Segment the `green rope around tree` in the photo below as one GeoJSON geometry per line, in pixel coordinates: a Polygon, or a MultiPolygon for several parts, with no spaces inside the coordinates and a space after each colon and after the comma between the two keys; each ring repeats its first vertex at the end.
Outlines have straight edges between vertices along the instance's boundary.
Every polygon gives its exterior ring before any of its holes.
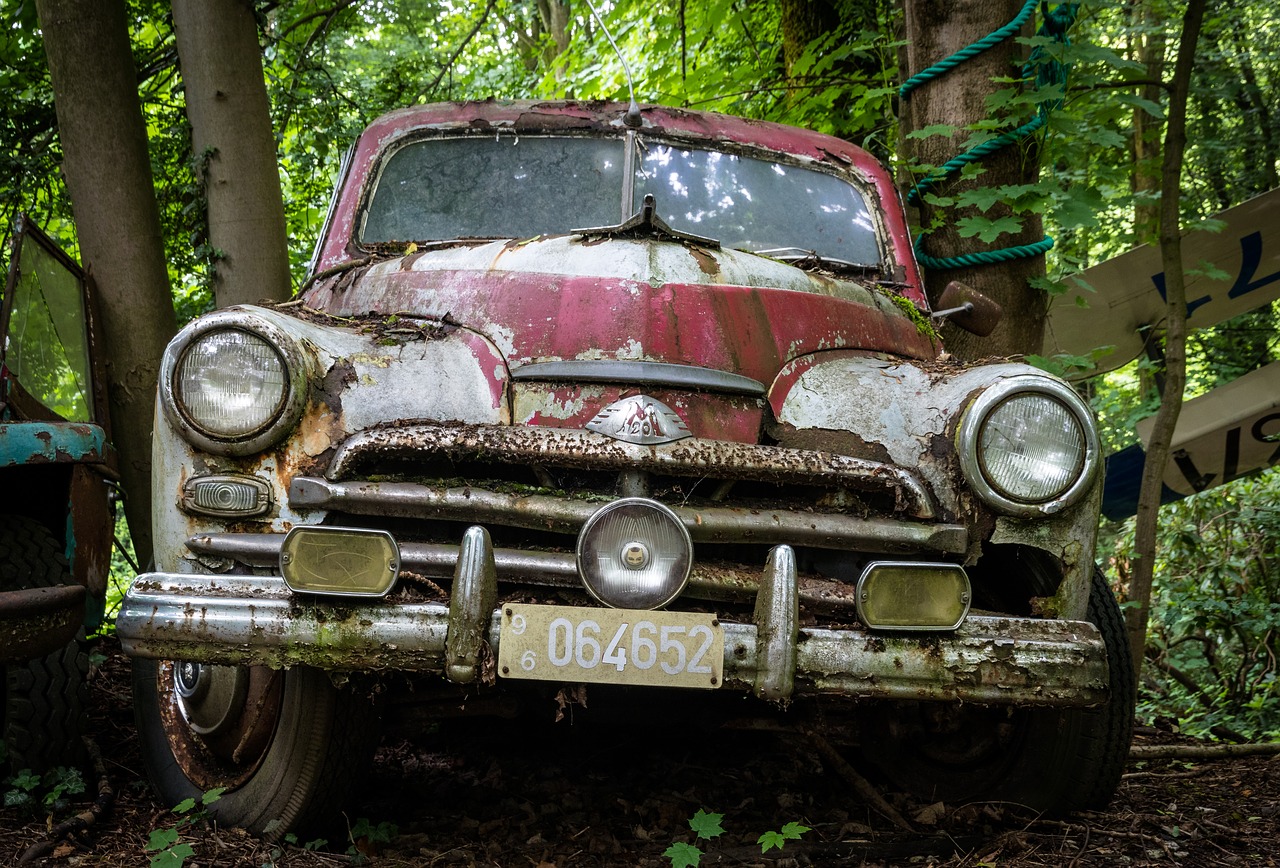
{"type": "MultiPolygon", "coordinates": [[[[1036,34],[1050,37],[1061,44],[1068,45],[1067,31],[1074,21],[1079,4],[1075,2],[1063,2],[1050,10],[1047,0],[1029,0],[1015,18],[1003,27],[910,78],[900,88],[900,98],[908,99],[912,91],[923,83],[937,78],[964,62],[1017,33],[1031,16],[1038,2],[1042,5],[1042,23],[1036,34]]],[[[951,159],[912,187],[906,200],[916,207],[924,196],[961,172],[964,167],[1032,135],[1045,125],[1051,112],[1061,106],[1062,99],[1041,103],[1035,117],[1015,129],[1001,134],[951,159]]],[[[1053,247],[1053,239],[1047,236],[1038,242],[946,258],[934,258],[923,252],[923,235],[914,244],[917,260],[929,270],[953,269],[1000,263],[1041,255],[1053,247]]],[[[1041,46],[1035,46],[1022,71],[1023,79],[1030,79],[1034,70],[1036,88],[1065,84],[1067,72],[1065,65],[1048,57],[1041,46]]]]}

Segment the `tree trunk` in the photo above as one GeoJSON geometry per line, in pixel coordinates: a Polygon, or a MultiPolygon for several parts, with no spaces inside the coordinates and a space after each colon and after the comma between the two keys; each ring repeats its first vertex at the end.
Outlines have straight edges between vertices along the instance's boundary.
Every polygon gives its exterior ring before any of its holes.
{"type": "Polygon", "coordinates": [[[566,74],[564,61],[560,58],[568,48],[571,40],[571,13],[569,0],[537,0],[537,9],[540,28],[540,32],[551,37],[550,42],[545,42],[542,48],[542,62],[548,68],[554,70],[556,81],[564,82],[566,74]]]}
{"type": "Polygon", "coordinates": [[[1135,672],[1140,673],[1143,664],[1156,550],[1156,535],[1163,477],[1169,455],[1172,436],[1180,412],[1186,377],[1186,297],[1180,238],[1180,182],[1186,138],[1186,113],[1192,65],[1205,7],[1205,0],[1188,0],[1170,94],[1161,177],[1160,219],[1160,243],[1166,288],[1165,386],[1146,451],[1135,524],[1135,555],[1128,602],[1137,604],[1125,609],[1126,625],[1135,672]]]}
{"type": "MultiPolygon", "coordinates": [[[[1155,242],[1160,216],[1158,197],[1160,189],[1160,135],[1164,120],[1152,116],[1139,105],[1133,109],[1133,132],[1130,144],[1134,170],[1131,179],[1131,189],[1134,195],[1134,246],[1155,242]]],[[[1150,0],[1134,0],[1130,10],[1132,28],[1136,36],[1135,52],[1137,61],[1145,66],[1148,83],[1142,87],[1140,94],[1144,99],[1158,105],[1163,101],[1164,90],[1158,83],[1164,79],[1166,40],[1163,15],[1153,8],[1150,0]]]]}
{"type": "Polygon", "coordinates": [[[37,6],[54,93],[66,182],[74,213],[82,260],[99,288],[113,436],[120,455],[126,514],[137,559],[144,566],[151,560],[151,434],[160,357],[176,326],[150,164],[146,131],[140,109],[123,0],[38,0],[37,6]]]}
{"type": "Polygon", "coordinates": [[[840,14],[829,0],[783,0],[780,4],[780,15],[785,71],[789,85],[794,84],[795,65],[802,56],[809,43],[835,30],[840,25],[840,14]]]}
{"type": "Polygon", "coordinates": [[[197,167],[204,166],[210,242],[216,251],[214,287],[217,307],[262,300],[283,301],[291,294],[286,227],[275,144],[254,15],[246,0],[176,0],[172,3],[176,36],[197,167]]]}
{"type": "MultiPolygon", "coordinates": [[[[949,125],[957,129],[953,135],[905,140],[913,162],[939,166],[963,152],[969,125],[989,118],[985,98],[1006,85],[995,80],[1016,76],[1025,59],[1021,45],[1008,38],[913,91],[899,106],[903,134],[935,125],[949,125]]],[[[926,292],[934,301],[950,280],[961,280],[1000,304],[1005,312],[999,325],[989,338],[978,338],[947,325],[942,332],[949,351],[964,359],[1040,352],[1047,306],[1047,294],[1027,283],[1046,274],[1043,254],[999,264],[953,269],[925,269],[926,292]]],[[[1010,23],[1024,7],[1022,0],[997,0],[987,3],[957,3],[938,0],[908,0],[905,5],[906,65],[903,78],[914,75],[1010,23]]],[[[1039,242],[1044,238],[1040,217],[1021,214],[1021,231],[1004,234],[988,245],[975,237],[960,238],[955,220],[978,211],[938,207],[922,201],[919,212],[921,227],[937,227],[924,239],[923,250],[932,257],[941,258],[1039,242]]],[[[1023,142],[985,157],[981,162],[986,171],[975,181],[959,180],[942,184],[936,192],[948,196],[979,187],[1035,183],[1039,175],[1036,149],[1023,142]]],[[[980,215],[993,220],[1011,213],[999,203],[980,215]]]]}

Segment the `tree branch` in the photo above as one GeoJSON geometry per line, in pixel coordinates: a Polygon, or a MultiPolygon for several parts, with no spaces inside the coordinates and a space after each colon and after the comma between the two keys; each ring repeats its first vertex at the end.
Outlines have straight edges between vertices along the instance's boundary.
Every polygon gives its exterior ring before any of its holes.
{"type": "Polygon", "coordinates": [[[1130,747],[1129,758],[1142,760],[1157,759],[1184,759],[1221,760],[1242,757],[1280,755],[1280,743],[1252,743],[1246,744],[1151,745],[1130,747]]]}
{"type": "Polygon", "coordinates": [[[1193,60],[1206,4],[1205,0],[1188,0],[1170,95],[1161,180],[1160,222],[1160,247],[1166,282],[1166,380],[1161,402],[1147,446],[1137,510],[1135,537],[1136,561],[1129,597],[1136,605],[1126,611],[1126,625],[1135,671],[1140,671],[1144,656],[1157,544],[1157,526],[1164,472],[1169,456],[1173,432],[1180,412],[1186,377],[1186,296],[1180,234],[1179,191],[1186,137],[1186,112],[1193,60]]]}
{"type": "Polygon", "coordinates": [[[343,0],[328,8],[303,15],[287,26],[276,38],[277,42],[283,41],[295,30],[307,22],[319,18],[331,18],[348,7],[356,4],[360,0],[343,0]]]}
{"type": "MultiPolygon", "coordinates": [[[[1201,706],[1210,711],[1214,711],[1214,704],[1211,697],[1207,695],[1199,684],[1188,674],[1157,656],[1148,656],[1147,660],[1152,664],[1175,680],[1192,694],[1201,706]]],[[[1231,728],[1221,724],[1214,727],[1215,733],[1236,742],[1249,742],[1249,737],[1231,728]]]]}
{"type": "Polygon", "coordinates": [[[475,36],[486,21],[488,16],[495,6],[496,0],[488,0],[487,4],[470,31],[458,45],[432,82],[415,97],[414,102],[419,101],[435,90],[443,78],[451,68],[467,45],[475,36]]]}

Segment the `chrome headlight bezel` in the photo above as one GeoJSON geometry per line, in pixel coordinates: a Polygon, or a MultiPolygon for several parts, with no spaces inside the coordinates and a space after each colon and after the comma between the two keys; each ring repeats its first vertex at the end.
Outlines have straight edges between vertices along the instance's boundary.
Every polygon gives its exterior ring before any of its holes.
{"type": "Polygon", "coordinates": [[[967,483],[980,498],[1000,512],[1019,517],[1036,517],[1053,515],[1079,502],[1092,487],[1098,475],[1101,459],[1101,447],[1092,413],[1081,397],[1067,383],[1045,376],[1030,373],[1003,378],[985,389],[971,402],[962,415],[957,432],[957,446],[961,468],[967,483]],[[1056,494],[1041,500],[1021,499],[1008,495],[990,480],[981,452],[982,435],[990,417],[1009,401],[1025,395],[1039,395],[1055,402],[1066,410],[1079,428],[1083,448],[1078,459],[1075,479],[1056,494]]]}
{"type": "Polygon", "coordinates": [[[192,323],[182,330],[167,347],[162,360],[159,381],[160,403],[164,415],[189,443],[203,450],[226,456],[242,456],[259,452],[277,443],[299,420],[305,407],[308,365],[297,339],[273,323],[242,310],[231,309],[211,314],[192,323]],[[252,430],[240,435],[230,436],[203,427],[187,410],[177,382],[180,365],[195,344],[212,334],[226,331],[243,332],[263,341],[279,358],[284,370],[285,394],[271,413],[252,430]]]}

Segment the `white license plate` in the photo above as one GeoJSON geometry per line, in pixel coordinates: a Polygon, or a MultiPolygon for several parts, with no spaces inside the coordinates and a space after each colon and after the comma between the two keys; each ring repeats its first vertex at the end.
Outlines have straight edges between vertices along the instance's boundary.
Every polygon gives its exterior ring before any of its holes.
{"type": "Polygon", "coordinates": [[[715,689],[723,682],[724,632],[714,615],[679,612],[514,604],[503,606],[497,671],[507,678],[715,689]]]}

